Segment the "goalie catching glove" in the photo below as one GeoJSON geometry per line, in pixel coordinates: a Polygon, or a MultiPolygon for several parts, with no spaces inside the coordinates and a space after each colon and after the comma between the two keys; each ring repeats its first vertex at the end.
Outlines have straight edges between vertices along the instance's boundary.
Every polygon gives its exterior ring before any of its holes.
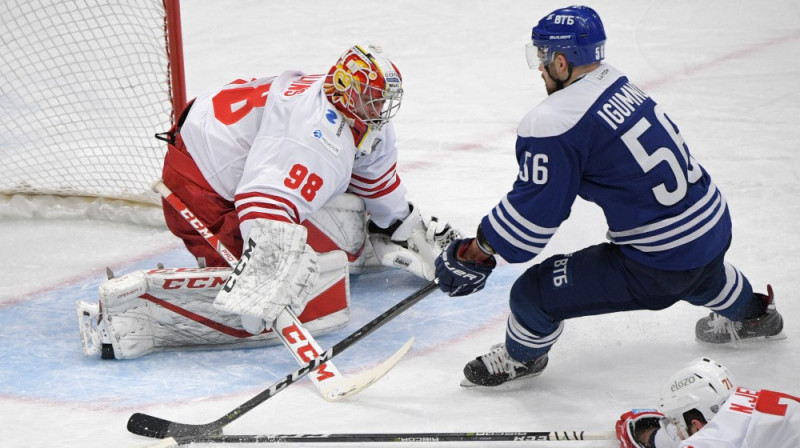
{"type": "Polygon", "coordinates": [[[243,254],[224,286],[214,300],[214,307],[219,310],[242,315],[242,326],[250,333],[257,334],[264,330],[265,326],[271,326],[278,315],[285,307],[290,307],[297,315],[305,308],[319,275],[317,255],[306,243],[306,229],[299,225],[264,219],[255,219],[250,230],[243,254]]]}
{"type": "Polygon", "coordinates": [[[435,217],[423,217],[418,208],[409,202],[410,213],[406,218],[385,229],[380,228],[370,221],[368,227],[370,242],[377,258],[382,265],[403,269],[427,280],[433,280],[435,276],[435,260],[448,245],[452,241],[460,237],[459,233],[448,224],[439,220],[435,217]]]}

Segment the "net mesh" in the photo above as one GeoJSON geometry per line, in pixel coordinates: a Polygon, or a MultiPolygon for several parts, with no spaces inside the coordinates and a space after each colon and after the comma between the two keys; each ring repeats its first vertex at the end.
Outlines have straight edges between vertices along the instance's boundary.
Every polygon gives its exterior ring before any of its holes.
{"type": "Polygon", "coordinates": [[[153,138],[154,133],[169,130],[172,111],[163,2],[154,0],[52,0],[6,0],[0,3],[0,74],[0,194],[49,194],[115,198],[156,204],[159,197],[148,188],[160,175],[166,144],[153,138]]]}

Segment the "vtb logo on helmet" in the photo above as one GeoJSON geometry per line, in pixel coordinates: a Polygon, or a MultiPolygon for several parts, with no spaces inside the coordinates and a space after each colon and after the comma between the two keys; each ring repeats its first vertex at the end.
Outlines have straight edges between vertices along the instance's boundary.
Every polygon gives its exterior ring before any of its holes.
{"type": "Polygon", "coordinates": [[[370,44],[359,44],[348,49],[330,69],[322,86],[328,99],[343,115],[353,130],[357,148],[364,153],[369,153],[378,142],[369,138],[369,134],[374,134],[398,112],[402,98],[402,79],[398,70],[390,60],[383,55],[378,47],[370,44]]]}
{"type": "Polygon", "coordinates": [[[604,45],[606,37],[603,25],[599,16],[592,8],[585,6],[573,6],[556,10],[544,17],[532,30],[532,42],[526,46],[526,56],[529,67],[533,69],[538,68],[540,64],[546,67],[552,63],[555,53],[562,53],[566,58],[568,63],[573,66],[587,65],[604,59],[604,45]]]}

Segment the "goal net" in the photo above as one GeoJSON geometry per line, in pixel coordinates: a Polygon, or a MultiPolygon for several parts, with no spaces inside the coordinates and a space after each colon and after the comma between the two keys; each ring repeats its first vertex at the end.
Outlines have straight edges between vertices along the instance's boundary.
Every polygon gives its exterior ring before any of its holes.
{"type": "Polygon", "coordinates": [[[42,195],[109,199],[156,205],[160,198],[148,188],[160,175],[166,144],[153,138],[155,133],[168,130],[178,109],[185,103],[178,0],[4,0],[0,5],[0,69],[2,73],[0,103],[0,193],[3,197],[42,195]]]}

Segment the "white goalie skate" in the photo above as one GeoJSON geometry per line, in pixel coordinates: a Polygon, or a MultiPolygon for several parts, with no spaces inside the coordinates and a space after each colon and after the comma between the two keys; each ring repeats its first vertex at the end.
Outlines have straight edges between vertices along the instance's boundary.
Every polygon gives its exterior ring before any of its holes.
{"type": "Polygon", "coordinates": [[[111,339],[103,320],[99,303],[90,303],[83,301],[76,301],[76,312],[78,320],[79,330],[83,352],[87,356],[93,356],[101,352],[101,359],[114,359],[113,348],[111,344],[111,339]]]}

